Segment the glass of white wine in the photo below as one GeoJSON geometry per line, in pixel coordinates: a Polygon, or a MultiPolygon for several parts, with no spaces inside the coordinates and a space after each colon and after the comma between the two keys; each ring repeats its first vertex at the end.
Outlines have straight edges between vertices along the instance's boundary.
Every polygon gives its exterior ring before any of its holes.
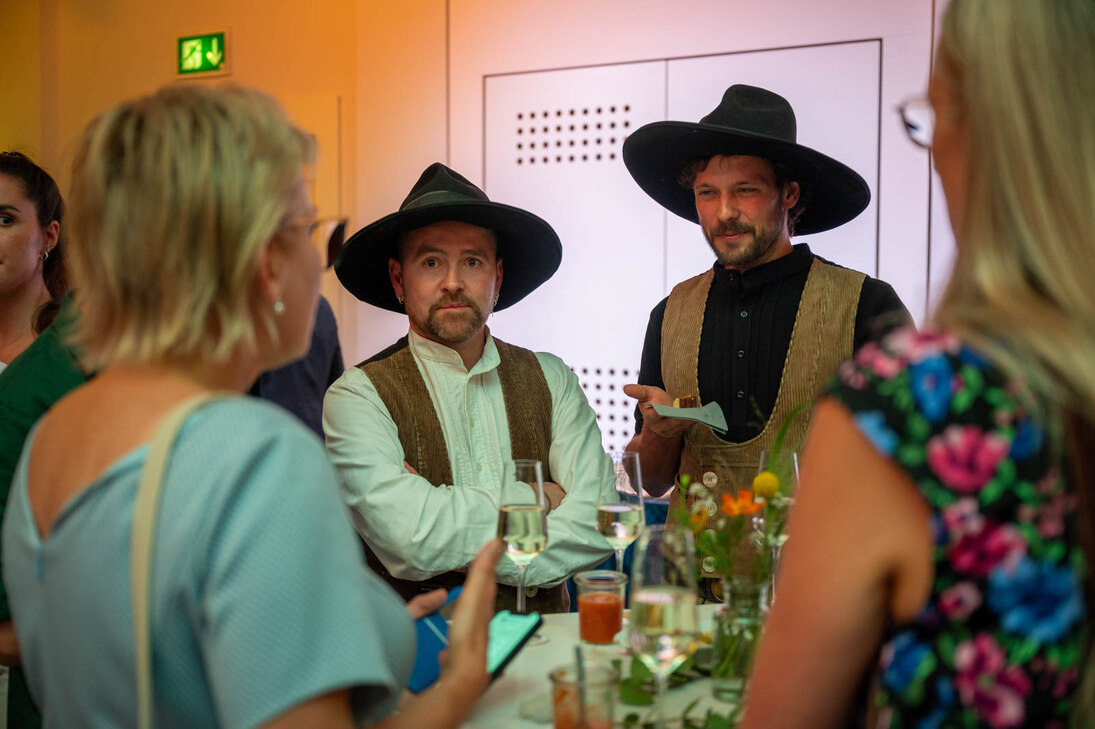
{"type": "Polygon", "coordinates": [[[616,452],[611,454],[615,476],[615,491],[603,494],[597,509],[597,525],[599,533],[606,539],[615,551],[617,572],[623,572],[624,552],[636,539],[645,525],[642,481],[639,457],[636,452],[616,452]]]}
{"type": "Polygon", "coordinates": [[[505,462],[504,467],[498,526],[498,537],[505,543],[506,553],[518,569],[517,613],[525,614],[525,571],[529,563],[545,549],[547,541],[547,528],[545,502],[541,461],[532,459],[515,459],[505,462]]]}
{"type": "Polygon", "coordinates": [[[628,636],[631,652],[653,673],[656,689],[656,727],[664,727],[664,699],[668,676],[695,651],[698,638],[698,623],[695,572],[695,554],[691,531],[674,525],[656,525],[648,527],[640,534],[633,560],[631,607],[628,636]]]}

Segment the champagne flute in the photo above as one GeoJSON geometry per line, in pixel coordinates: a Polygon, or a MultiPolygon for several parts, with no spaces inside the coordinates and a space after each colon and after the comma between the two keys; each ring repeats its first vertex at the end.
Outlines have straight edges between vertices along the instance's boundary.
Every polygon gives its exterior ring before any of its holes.
{"type": "Polygon", "coordinates": [[[602,494],[597,510],[597,526],[600,533],[614,549],[616,558],[616,571],[623,573],[624,552],[637,537],[645,525],[642,481],[639,457],[636,452],[616,452],[611,454],[615,476],[615,490],[606,494],[602,494]]]}
{"type": "Polygon", "coordinates": [[[631,607],[628,635],[631,651],[654,675],[656,690],[656,727],[664,727],[664,700],[668,676],[688,658],[697,646],[698,624],[695,573],[696,568],[694,548],[691,531],[674,525],[657,525],[646,528],[639,537],[633,563],[631,607]]]}
{"type": "Polygon", "coordinates": [[[545,549],[547,541],[547,525],[541,461],[532,459],[512,459],[504,465],[501,503],[498,524],[498,537],[505,543],[506,553],[518,569],[517,614],[525,614],[525,578],[527,565],[545,549]]]}
{"type": "Polygon", "coordinates": [[[765,450],[761,453],[758,474],[768,471],[776,475],[780,484],[779,492],[770,498],[766,514],[765,531],[769,548],[771,549],[771,563],[768,598],[769,605],[774,604],[776,580],[782,549],[788,538],[786,527],[789,509],[794,503],[794,494],[798,487],[799,470],[797,452],[781,453],[774,458],[770,451],[765,450]]]}

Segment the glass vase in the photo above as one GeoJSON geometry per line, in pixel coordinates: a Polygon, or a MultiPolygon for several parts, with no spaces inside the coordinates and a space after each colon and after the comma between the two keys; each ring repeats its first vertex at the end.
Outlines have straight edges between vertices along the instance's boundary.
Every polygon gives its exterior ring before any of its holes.
{"type": "Polygon", "coordinates": [[[719,700],[741,705],[746,691],[755,653],[763,628],[768,589],[767,582],[740,578],[723,580],[724,604],[716,614],[713,632],[713,661],[711,675],[714,697],[719,700]]]}

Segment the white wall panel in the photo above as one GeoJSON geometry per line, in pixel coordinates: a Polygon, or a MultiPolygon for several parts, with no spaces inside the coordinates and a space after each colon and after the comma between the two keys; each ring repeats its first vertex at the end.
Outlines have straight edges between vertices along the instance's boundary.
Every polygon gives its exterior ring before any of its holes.
{"type": "Polygon", "coordinates": [[[660,290],[664,238],[661,208],[645,204],[646,196],[633,183],[619,155],[626,131],[664,116],[665,64],[659,62],[491,77],[486,80],[486,191],[491,198],[527,209],[548,220],[563,241],[563,259],[558,273],[526,300],[496,316],[492,326],[500,336],[561,355],[566,361],[636,366],[652,296],[660,290]]]}

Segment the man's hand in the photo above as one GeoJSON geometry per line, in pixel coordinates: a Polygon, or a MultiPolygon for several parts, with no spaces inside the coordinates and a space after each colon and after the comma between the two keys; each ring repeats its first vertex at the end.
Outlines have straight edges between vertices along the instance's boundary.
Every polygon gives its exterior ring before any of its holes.
{"type": "Polygon", "coordinates": [[[673,400],[665,391],[657,387],[634,384],[624,385],[624,394],[637,399],[640,411],[643,417],[643,433],[649,430],[659,436],[666,438],[677,438],[693,425],[692,421],[676,418],[666,418],[659,415],[653,408],[653,404],[672,406],[673,400]]]}
{"type": "Polygon", "coordinates": [[[566,496],[566,490],[559,484],[554,482],[546,481],[544,484],[544,492],[547,503],[547,513],[549,513],[560,505],[566,496]]]}

